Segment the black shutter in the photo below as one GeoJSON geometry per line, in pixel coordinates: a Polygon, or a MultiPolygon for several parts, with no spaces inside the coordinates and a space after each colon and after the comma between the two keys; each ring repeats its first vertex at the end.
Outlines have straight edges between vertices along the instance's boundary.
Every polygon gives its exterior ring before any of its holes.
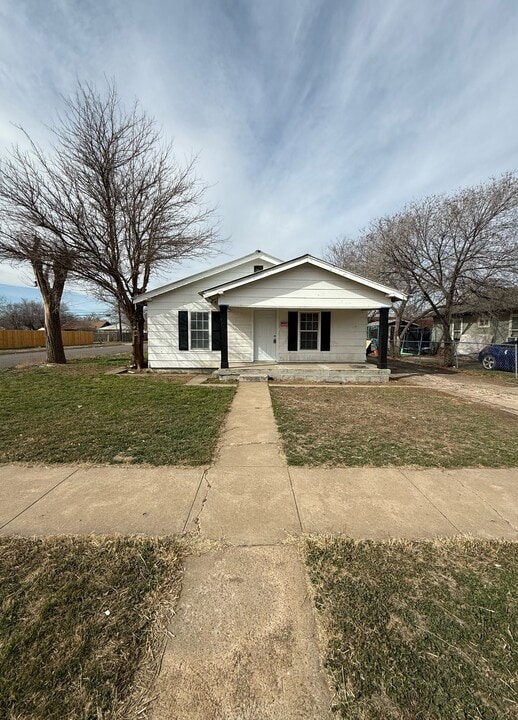
{"type": "Polygon", "coordinates": [[[179,350],[189,350],[188,322],[188,311],[178,311],[178,323],[179,345],[179,350]]]}
{"type": "Polygon", "coordinates": [[[212,311],[211,314],[212,345],[212,351],[221,351],[221,315],[219,311],[212,311]]]}
{"type": "Polygon", "coordinates": [[[288,351],[297,351],[298,347],[298,312],[288,312],[288,351]]]}
{"type": "Polygon", "coordinates": [[[330,351],[330,340],[331,312],[327,311],[321,313],[321,344],[320,351],[330,351]]]}

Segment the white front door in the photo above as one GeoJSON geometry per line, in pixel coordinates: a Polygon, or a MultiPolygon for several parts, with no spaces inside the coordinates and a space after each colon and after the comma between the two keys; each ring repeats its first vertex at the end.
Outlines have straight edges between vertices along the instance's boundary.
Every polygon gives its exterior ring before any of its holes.
{"type": "Polygon", "coordinates": [[[277,356],[276,347],[277,325],[276,310],[254,310],[254,360],[259,361],[276,361],[277,356]]]}

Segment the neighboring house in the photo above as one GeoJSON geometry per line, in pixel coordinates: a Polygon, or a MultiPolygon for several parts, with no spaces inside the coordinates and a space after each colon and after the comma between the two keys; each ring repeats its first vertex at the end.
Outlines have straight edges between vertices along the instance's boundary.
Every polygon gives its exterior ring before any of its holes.
{"type": "MultiPolygon", "coordinates": [[[[475,354],[488,344],[504,342],[510,337],[518,337],[518,289],[511,288],[495,292],[495,297],[488,299],[476,299],[471,302],[455,308],[452,317],[452,335],[457,344],[457,351],[459,355],[475,354]]],[[[435,318],[434,341],[440,342],[442,338],[442,329],[439,318],[435,318]]]]}
{"type": "Polygon", "coordinates": [[[131,328],[128,324],[123,322],[120,325],[118,322],[113,324],[107,323],[96,330],[96,340],[100,342],[113,342],[121,340],[125,342],[131,341],[132,336],[132,332],[131,328]]]}
{"type": "Polygon", "coordinates": [[[394,300],[403,299],[404,295],[396,290],[346,271],[322,260],[306,255],[284,262],[259,250],[243,257],[145,293],[133,299],[138,303],[147,303],[149,366],[154,369],[215,368],[254,362],[279,363],[364,363],[367,319],[368,311],[380,311],[382,325],[387,329],[388,310],[394,300]]]}

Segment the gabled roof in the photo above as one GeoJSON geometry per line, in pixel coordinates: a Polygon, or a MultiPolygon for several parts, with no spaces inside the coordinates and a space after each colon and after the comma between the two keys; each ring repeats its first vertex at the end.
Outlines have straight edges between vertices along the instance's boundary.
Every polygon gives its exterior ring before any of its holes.
{"type": "Polygon", "coordinates": [[[247,262],[258,259],[262,259],[275,264],[281,263],[282,261],[259,250],[242,257],[186,277],[137,296],[132,300],[136,303],[142,302],[197,281],[209,278],[217,273],[232,269],[247,262]]]}
{"type": "Polygon", "coordinates": [[[206,299],[213,297],[234,289],[289,270],[305,264],[309,264],[315,266],[383,293],[389,297],[393,297],[400,300],[406,299],[406,295],[393,288],[381,284],[345,270],[325,261],[307,254],[297,258],[278,264],[271,268],[213,287],[201,292],[200,295],[206,299]]]}

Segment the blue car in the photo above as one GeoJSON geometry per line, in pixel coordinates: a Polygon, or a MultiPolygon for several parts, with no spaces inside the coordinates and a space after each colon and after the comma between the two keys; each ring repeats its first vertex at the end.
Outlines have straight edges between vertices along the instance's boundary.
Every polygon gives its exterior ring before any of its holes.
{"type": "Polygon", "coordinates": [[[504,343],[487,345],[479,352],[478,359],[486,370],[499,370],[515,372],[516,350],[518,346],[518,338],[513,338],[504,343]]]}

